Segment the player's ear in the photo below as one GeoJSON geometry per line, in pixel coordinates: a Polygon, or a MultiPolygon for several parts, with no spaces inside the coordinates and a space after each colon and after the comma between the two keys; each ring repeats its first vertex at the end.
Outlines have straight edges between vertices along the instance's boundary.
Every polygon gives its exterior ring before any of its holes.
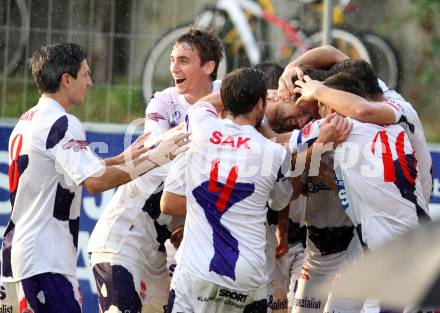
{"type": "Polygon", "coordinates": [[[70,74],[66,73],[64,73],[61,77],[60,86],[64,86],[65,88],[69,88],[71,84],[73,78],[70,74]]]}
{"type": "Polygon", "coordinates": [[[265,99],[261,98],[260,98],[257,103],[256,106],[259,112],[264,111],[265,111],[265,105],[266,103],[265,99]]]}
{"type": "Polygon", "coordinates": [[[211,75],[213,72],[215,68],[215,62],[213,61],[209,61],[204,64],[205,73],[208,75],[211,75]]]}

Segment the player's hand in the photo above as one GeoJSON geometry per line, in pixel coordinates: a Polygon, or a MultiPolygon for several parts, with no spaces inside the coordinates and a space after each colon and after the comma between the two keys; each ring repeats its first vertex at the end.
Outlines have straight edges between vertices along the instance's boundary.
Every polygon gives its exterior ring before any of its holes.
{"type": "Polygon", "coordinates": [[[118,157],[118,159],[122,160],[120,162],[121,164],[130,162],[137,158],[141,155],[147,152],[150,149],[147,147],[145,147],[144,143],[149,137],[150,133],[149,132],[147,133],[141,134],[134,142],[121,153],[118,157]]]}
{"type": "Polygon", "coordinates": [[[187,137],[191,134],[185,131],[183,123],[178,126],[172,129],[165,132],[160,141],[150,148],[150,149],[147,153],[148,159],[156,165],[159,166],[163,165],[175,159],[176,156],[184,152],[189,149],[189,145],[188,145],[190,141],[187,137]]]}
{"type": "Polygon", "coordinates": [[[313,100],[315,99],[315,95],[318,89],[323,85],[320,81],[316,80],[312,80],[309,76],[305,75],[302,80],[296,80],[294,85],[299,86],[294,88],[294,92],[301,95],[297,100],[296,103],[297,104],[304,100],[308,101],[313,100]]]}
{"type": "Polygon", "coordinates": [[[184,230],[184,225],[180,225],[176,227],[172,232],[170,239],[171,244],[173,245],[176,250],[178,249],[180,245],[183,238],[184,230]]]}
{"type": "Polygon", "coordinates": [[[303,71],[298,67],[296,66],[286,66],[286,67],[278,82],[278,95],[282,100],[286,101],[290,101],[291,98],[294,97],[295,93],[295,86],[293,83],[293,79],[302,79],[304,75],[303,71]]]}
{"type": "Polygon", "coordinates": [[[281,233],[277,227],[276,234],[277,243],[275,253],[276,258],[279,258],[283,256],[287,253],[289,249],[288,245],[288,241],[287,232],[286,232],[282,234],[281,233]]]}
{"type": "Polygon", "coordinates": [[[320,132],[318,137],[317,142],[324,144],[329,143],[333,143],[333,147],[335,147],[341,143],[347,138],[351,131],[352,127],[352,123],[350,118],[346,118],[339,115],[335,113],[332,113],[327,116],[321,124],[320,128],[320,132]]]}

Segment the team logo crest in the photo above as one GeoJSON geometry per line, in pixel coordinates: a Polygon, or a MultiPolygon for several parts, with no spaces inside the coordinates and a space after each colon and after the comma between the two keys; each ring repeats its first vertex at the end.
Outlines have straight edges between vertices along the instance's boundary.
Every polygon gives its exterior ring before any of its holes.
{"type": "Polygon", "coordinates": [[[62,145],[63,150],[67,150],[71,148],[76,152],[80,151],[82,149],[86,149],[87,145],[88,147],[88,143],[87,141],[77,140],[72,139],[66,143],[62,145]]]}
{"type": "Polygon", "coordinates": [[[147,120],[152,120],[156,122],[158,122],[160,120],[165,120],[165,117],[162,115],[158,113],[148,113],[146,117],[147,120]]]}

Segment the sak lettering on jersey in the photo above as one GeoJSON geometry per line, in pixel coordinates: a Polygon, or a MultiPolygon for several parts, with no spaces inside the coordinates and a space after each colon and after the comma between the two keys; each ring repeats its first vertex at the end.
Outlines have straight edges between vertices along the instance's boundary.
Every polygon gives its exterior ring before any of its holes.
{"type": "Polygon", "coordinates": [[[210,138],[210,142],[216,145],[222,144],[220,145],[224,146],[228,145],[234,148],[239,148],[250,149],[250,147],[248,143],[251,139],[252,138],[246,137],[242,137],[240,136],[236,138],[234,136],[230,135],[226,136],[223,140],[223,134],[219,131],[214,131],[211,136],[210,138]]]}

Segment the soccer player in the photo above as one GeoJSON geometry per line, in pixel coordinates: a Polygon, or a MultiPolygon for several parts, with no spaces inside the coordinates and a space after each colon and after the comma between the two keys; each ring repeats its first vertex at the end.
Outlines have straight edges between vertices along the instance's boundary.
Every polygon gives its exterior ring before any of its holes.
{"type": "MultiPolygon", "coordinates": [[[[383,96],[377,84],[377,77],[369,64],[361,60],[351,60],[345,55],[331,46],[325,46],[308,51],[304,55],[287,66],[280,80],[280,86],[279,93],[281,97],[287,92],[295,90],[289,77],[303,74],[300,64],[311,64],[318,67],[331,67],[328,75],[340,72],[348,73],[358,80],[361,85],[366,91],[367,99],[352,94],[329,88],[317,81],[305,82],[302,88],[306,94],[310,94],[311,87],[316,90],[316,97],[324,102],[337,112],[343,115],[353,117],[361,121],[379,124],[386,124],[399,122],[406,132],[419,160],[418,166],[422,183],[424,197],[429,202],[432,186],[432,176],[430,172],[432,162],[421,124],[416,112],[399,94],[387,88],[379,79],[379,84],[384,92],[383,96]]],[[[344,303],[338,308],[337,300],[331,299],[328,303],[327,310],[349,312],[356,311],[349,309],[350,304],[344,303]]],[[[424,212],[419,210],[423,219],[430,219],[424,212]]],[[[310,101],[314,97],[306,97],[301,97],[310,101]]],[[[300,101],[299,106],[307,102],[300,101]]]]}
{"type": "Polygon", "coordinates": [[[40,47],[34,54],[32,60],[32,73],[41,94],[38,104],[23,114],[11,134],[9,142],[9,183],[12,212],[4,237],[2,255],[3,259],[2,270],[3,282],[9,285],[8,290],[15,290],[15,299],[7,299],[16,304],[21,312],[81,312],[81,301],[76,274],[76,251],[78,238],[80,206],[82,186],[86,187],[91,193],[98,193],[118,186],[170,160],[170,153],[178,154],[181,149],[176,145],[185,137],[176,133],[153,149],[139,147],[148,136],[140,136],[133,146],[117,157],[101,160],[93,154],[88,145],[83,127],[77,118],[68,113],[73,106],[81,105],[88,90],[92,85],[85,52],[75,43],[61,43],[40,47]]]}
{"type": "MultiPolygon", "coordinates": [[[[354,234],[354,227],[341,205],[337,194],[325,183],[314,177],[303,175],[294,179],[297,185],[298,189],[302,189],[303,194],[295,203],[303,205],[303,214],[297,213],[304,218],[307,229],[307,246],[305,250],[305,257],[304,264],[299,264],[296,275],[292,277],[289,288],[288,301],[289,312],[322,312],[327,301],[328,292],[318,291],[318,286],[322,286],[333,278],[338,268],[342,265],[346,257],[345,251],[349,244],[354,245],[358,236],[354,234]]],[[[318,107],[314,99],[300,100],[296,105],[299,112],[304,107],[308,107],[308,111],[315,112],[311,117],[317,118],[318,107]]],[[[319,71],[312,68],[305,68],[301,70],[316,78],[325,78],[328,74],[323,71],[319,71]]],[[[308,124],[301,132],[306,136],[313,131],[313,124],[308,124]]],[[[332,159],[328,152],[323,155],[321,162],[326,163],[332,159]]],[[[345,308],[353,307],[352,303],[344,302],[345,308]]],[[[363,303],[355,303],[355,308],[360,309],[363,303]]]]}
{"type": "MultiPolygon", "coordinates": [[[[264,115],[266,89],[263,72],[253,69],[239,69],[229,74],[222,84],[221,96],[227,115],[225,119],[219,120],[214,106],[206,101],[193,106],[188,113],[189,128],[192,133],[193,148],[187,155],[187,164],[184,182],[186,181],[186,214],[185,233],[181,247],[182,254],[172,281],[168,307],[168,312],[222,312],[226,311],[239,312],[267,312],[265,261],[265,234],[266,204],[270,196],[269,206],[276,211],[284,208],[290,199],[291,185],[283,179],[283,172],[290,167],[290,158],[284,148],[266,139],[256,131],[264,115]]],[[[335,118],[328,123],[328,135],[332,135],[336,125],[342,121],[335,118]]],[[[167,202],[174,202],[174,196],[164,193],[163,208],[170,208],[167,202]]],[[[323,137],[319,140],[326,139],[332,141],[331,136],[323,137]]]]}
{"type": "MultiPolygon", "coordinates": [[[[385,242],[418,226],[424,215],[427,204],[422,191],[420,177],[417,172],[417,161],[414,155],[414,151],[404,130],[401,126],[397,125],[382,126],[354,121],[353,129],[346,141],[349,145],[336,150],[334,160],[334,167],[337,180],[337,185],[342,204],[353,223],[361,229],[361,238],[370,250],[374,250],[385,242]],[[343,160],[348,160],[350,164],[346,164],[343,160]]],[[[326,80],[324,84],[329,87],[365,96],[361,85],[349,75],[345,73],[339,73],[326,80]]],[[[320,101],[320,113],[323,117],[332,110],[320,101]]],[[[377,303],[369,302],[364,305],[364,310],[377,309],[377,303]]],[[[295,82],[300,86],[305,86],[301,82],[295,82]]]]}
{"type": "Polygon", "coordinates": [[[264,115],[266,90],[264,74],[259,70],[245,68],[234,71],[228,75],[222,83],[221,92],[222,101],[228,113],[225,119],[219,120],[214,105],[206,102],[197,103],[188,111],[188,123],[194,144],[191,151],[187,156],[186,183],[187,213],[182,247],[182,255],[173,277],[167,312],[267,312],[265,268],[265,235],[266,205],[270,195],[279,194],[277,201],[272,203],[272,209],[279,210],[284,208],[290,199],[291,189],[289,181],[282,175],[290,169],[290,156],[283,147],[264,138],[255,128],[259,126],[264,115]]]}
{"type": "MultiPolygon", "coordinates": [[[[174,222],[170,216],[161,214],[159,204],[161,197],[164,179],[168,175],[169,167],[165,166],[150,172],[139,179],[120,187],[101,216],[91,236],[88,249],[92,266],[98,289],[100,307],[103,312],[116,308],[123,312],[162,312],[168,298],[169,274],[166,264],[165,242],[169,237],[175,225],[179,225],[181,221],[174,222]]],[[[180,124],[185,120],[186,112],[196,100],[205,95],[219,90],[221,81],[216,80],[217,71],[222,55],[222,47],[216,35],[211,31],[195,28],[191,28],[174,42],[170,58],[170,70],[176,86],[155,93],[147,106],[146,113],[145,131],[152,134],[153,142],[167,130],[180,124]]]]}

